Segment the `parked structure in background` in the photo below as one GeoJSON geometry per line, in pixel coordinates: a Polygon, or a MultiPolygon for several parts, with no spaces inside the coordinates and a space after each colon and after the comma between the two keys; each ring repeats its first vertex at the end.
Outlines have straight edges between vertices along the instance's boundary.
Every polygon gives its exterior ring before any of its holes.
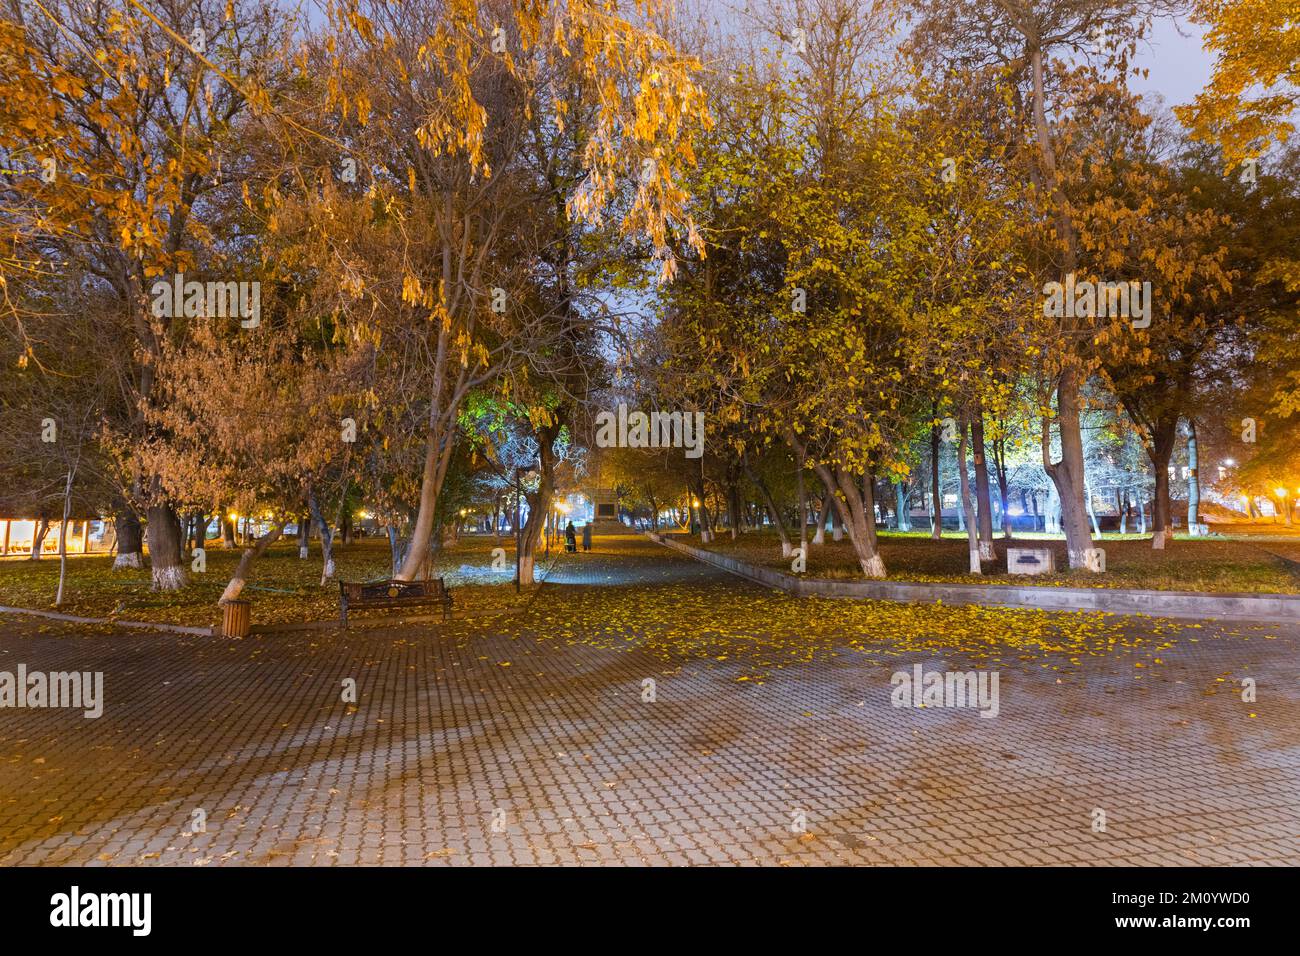
{"type": "Polygon", "coordinates": [[[593,518],[591,522],[593,533],[602,535],[617,534],[635,534],[636,530],[622,522],[620,518],[617,488],[594,488],[590,494],[593,501],[593,518]]]}
{"type": "MultiPolygon", "coordinates": [[[[0,517],[0,557],[32,557],[34,542],[40,555],[58,555],[61,520],[25,517],[0,517]]],[[[67,533],[67,549],[69,554],[110,553],[116,545],[112,520],[96,517],[69,519],[67,533]]]]}

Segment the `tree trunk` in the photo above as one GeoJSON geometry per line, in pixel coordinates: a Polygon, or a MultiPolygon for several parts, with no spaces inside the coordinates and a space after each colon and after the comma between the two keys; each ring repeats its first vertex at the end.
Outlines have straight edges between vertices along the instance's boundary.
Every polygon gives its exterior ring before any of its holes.
{"type": "Polygon", "coordinates": [[[829,519],[829,513],[833,508],[827,495],[823,494],[819,503],[817,513],[817,523],[812,541],[813,545],[824,545],[826,525],[829,519]]]}
{"type": "Polygon", "coordinates": [[[387,535],[390,547],[391,560],[392,564],[391,572],[393,577],[395,577],[400,565],[399,544],[398,533],[395,525],[390,523],[386,527],[387,535]]]}
{"type": "Polygon", "coordinates": [[[523,527],[520,539],[519,570],[521,587],[529,587],[535,584],[535,557],[546,515],[551,509],[555,485],[554,475],[555,469],[554,444],[563,426],[558,416],[551,424],[536,428],[540,462],[540,473],[538,489],[533,493],[525,493],[529,508],[529,515],[523,527]]]}
{"type": "Polygon", "coordinates": [[[408,551],[396,577],[400,580],[412,581],[424,564],[430,553],[438,517],[437,507],[454,445],[454,432],[439,425],[430,429],[421,481],[420,501],[408,551]]]}
{"type": "Polygon", "coordinates": [[[312,519],[310,513],[300,516],[298,524],[298,548],[300,560],[306,560],[309,556],[309,547],[312,519]]]}
{"type": "Polygon", "coordinates": [[[989,477],[985,459],[985,445],[982,412],[977,409],[971,420],[971,437],[973,464],[975,473],[978,510],[977,514],[980,558],[989,561],[996,559],[993,544],[992,504],[989,477]]]}
{"type": "Polygon", "coordinates": [[[259,538],[253,546],[245,549],[241,556],[233,576],[226,586],[218,603],[222,605],[238,599],[250,576],[253,563],[259,557],[280,537],[286,524],[286,520],[280,520],[268,533],[259,538]]]}
{"type": "Polygon", "coordinates": [[[44,541],[48,534],[50,523],[47,517],[42,516],[38,520],[34,528],[29,557],[30,560],[40,560],[44,541]]]}
{"type": "Polygon", "coordinates": [[[1195,422],[1189,419],[1188,428],[1187,451],[1188,455],[1188,486],[1189,494],[1188,517],[1188,533],[1194,533],[1193,529],[1199,522],[1199,515],[1200,493],[1198,468],[1199,464],[1197,435],[1195,422]]]}
{"type": "MultiPolygon", "coordinates": [[[[61,523],[59,535],[59,558],[60,562],[58,586],[54,604],[57,607],[62,605],[65,587],[67,563],[67,528],[70,516],[72,491],[75,469],[69,469],[66,480],[61,523]]],[[[86,534],[90,529],[87,524],[86,534]]]]}
{"type": "Polygon", "coordinates": [[[910,513],[909,492],[906,483],[901,480],[895,483],[896,503],[896,528],[901,532],[908,532],[912,530],[910,513]]]}
{"type": "Polygon", "coordinates": [[[850,474],[838,468],[833,472],[825,465],[816,465],[815,469],[826,488],[832,507],[832,515],[839,527],[847,529],[862,571],[867,578],[877,579],[885,577],[886,571],[883,560],[879,553],[874,518],[874,506],[870,481],[863,482],[860,490],[850,474]]]}
{"type": "Polygon", "coordinates": [[[182,541],[182,531],[179,519],[174,509],[169,504],[151,506],[147,511],[146,537],[148,545],[153,589],[162,591],[179,590],[187,585],[188,577],[183,564],[182,541]]]}
{"type": "Polygon", "coordinates": [[[713,536],[713,529],[707,504],[705,485],[702,477],[694,479],[688,479],[688,490],[692,499],[699,502],[696,508],[698,514],[700,539],[702,544],[710,543],[713,536]]]}
{"type": "MultiPolygon", "coordinates": [[[[932,424],[931,433],[931,485],[932,507],[933,512],[931,534],[932,539],[939,540],[942,535],[942,502],[940,476],[940,427],[936,424],[932,424]]],[[[932,410],[932,416],[937,416],[937,407],[932,410]]]]}
{"type": "Polygon", "coordinates": [[[1080,425],[1081,394],[1077,373],[1068,367],[1061,375],[1057,385],[1057,423],[1061,446],[1061,461],[1051,463],[1051,423],[1045,416],[1042,423],[1042,449],[1044,469],[1053,482],[1059,502],[1062,529],[1065,533],[1069,567],[1073,569],[1087,569],[1085,554],[1092,546],[1084,497],[1084,455],[1080,425]]]}
{"type": "Polygon", "coordinates": [[[335,565],[333,551],[333,531],[328,522],[324,520],[314,489],[308,489],[308,500],[311,517],[319,533],[322,545],[322,575],[319,583],[323,588],[335,573],[335,565]]]}
{"type": "Polygon", "coordinates": [[[740,533],[741,514],[741,506],[738,482],[729,476],[728,482],[725,489],[725,505],[726,505],[730,537],[734,542],[740,533]]]}
{"type": "Polygon", "coordinates": [[[1102,537],[1091,494],[1090,488],[1085,481],[1085,497],[1087,508],[1087,512],[1091,522],[1093,535],[1099,539],[1102,537]]]}
{"type": "MultiPolygon", "coordinates": [[[[1087,568],[1086,552],[1091,549],[1083,486],[1085,465],[1080,421],[1081,385],[1078,372],[1067,359],[1056,386],[1057,424],[1061,447],[1061,461],[1051,463],[1051,422],[1043,417],[1041,439],[1044,468],[1056,489],[1067,549],[1069,568],[1077,569],[1087,568]]],[[[1057,169],[1054,134],[1046,113],[1045,71],[1044,52],[1037,43],[1042,37],[1036,37],[1028,51],[1031,79],[1032,112],[1038,156],[1034,175],[1051,199],[1056,220],[1056,235],[1062,243],[1061,271],[1063,279],[1077,271],[1078,239],[1068,200],[1061,189],[1057,169]]],[[[1081,331],[1072,321],[1061,330],[1068,337],[1075,337],[1081,331]]]]}
{"type": "Polygon", "coordinates": [[[707,543],[712,541],[714,536],[714,528],[710,511],[707,504],[707,497],[700,497],[699,513],[701,530],[701,538],[703,542],[707,543]]]}
{"type": "Polygon", "coordinates": [[[779,510],[767,486],[750,467],[746,458],[743,462],[743,467],[746,475],[759,492],[768,513],[778,534],[782,551],[782,557],[789,557],[793,549],[792,543],[779,510]]]}
{"type": "Polygon", "coordinates": [[[140,569],[144,568],[143,555],[143,538],[142,527],[138,517],[133,510],[124,506],[114,517],[114,529],[117,551],[112,570],[127,569],[140,569]]]}
{"type": "Polygon", "coordinates": [[[965,517],[965,525],[967,530],[970,574],[982,575],[982,537],[977,525],[977,518],[973,511],[967,465],[967,421],[963,418],[959,424],[959,441],[957,453],[957,465],[962,512],[965,517]]]}
{"type": "Polygon", "coordinates": [[[1005,437],[999,436],[993,442],[994,463],[999,492],[1002,532],[1004,539],[1010,540],[1012,536],[1011,517],[1009,513],[1009,484],[1005,453],[1005,437]]]}
{"type": "MultiPolygon", "coordinates": [[[[838,516],[840,526],[847,529],[862,571],[867,578],[877,579],[885,577],[886,569],[879,551],[874,517],[873,480],[869,473],[865,474],[861,483],[856,483],[851,474],[839,468],[832,471],[828,465],[819,463],[813,469],[822,482],[834,514],[838,516]]],[[[806,451],[791,428],[785,430],[786,442],[802,461],[806,451]]]]}
{"type": "Polygon", "coordinates": [[[1155,484],[1152,514],[1153,542],[1153,550],[1164,550],[1168,543],[1169,535],[1170,517],[1168,513],[1170,509],[1169,478],[1166,466],[1162,467],[1157,465],[1155,469],[1155,484]]]}
{"type": "Polygon", "coordinates": [[[229,514],[223,510],[220,516],[220,523],[222,531],[222,545],[223,549],[228,550],[234,549],[237,545],[236,538],[236,528],[235,521],[229,517],[229,514]]]}
{"type": "Polygon", "coordinates": [[[1169,466],[1177,436],[1177,418],[1157,422],[1150,437],[1147,450],[1154,472],[1155,486],[1152,521],[1153,537],[1153,550],[1163,550],[1171,540],[1172,519],[1169,486],[1169,466]]]}

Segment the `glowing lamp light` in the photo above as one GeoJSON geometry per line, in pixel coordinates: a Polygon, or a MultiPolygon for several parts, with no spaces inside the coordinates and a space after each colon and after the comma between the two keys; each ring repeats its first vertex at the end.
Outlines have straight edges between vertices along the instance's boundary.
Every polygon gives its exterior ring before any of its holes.
{"type": "Polygon", "coordinates": [[[692,498],[692,507],[698,508],[701,505],[698,499],[692,498]]]}
{"type": "Polygon", "coordinates": [[[1224,464],[1228,466],[1235,466],[1235,459],[1230,458],[1224,460],[1224,464]]]}
{"type": "Polygon", "coordinates": [[[1275,489],[1275,493],[1277,497],[1282,498],[1286,497],[1286,488],[1280,488],[1275,489]]]}

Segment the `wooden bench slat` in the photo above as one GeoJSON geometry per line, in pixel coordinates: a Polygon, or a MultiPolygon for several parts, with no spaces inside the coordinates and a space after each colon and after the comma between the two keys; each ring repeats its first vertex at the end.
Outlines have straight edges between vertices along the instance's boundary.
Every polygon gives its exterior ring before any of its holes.
{"type": "Polygon", "coordinates": [[[349,609],[404,607],[439,604],[443,609],[443,621],[447,620],[451,613],[453,598],[443,578],[433,578],[426,581],[411,582],[392,580],[372,583],[340,582],[340,617],[342,626],[347,627],[349,609]]]}

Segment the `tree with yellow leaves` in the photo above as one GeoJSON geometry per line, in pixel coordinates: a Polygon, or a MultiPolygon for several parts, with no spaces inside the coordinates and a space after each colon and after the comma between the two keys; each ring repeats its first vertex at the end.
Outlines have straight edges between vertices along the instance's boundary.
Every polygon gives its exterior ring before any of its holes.
{"type": "Polygon", "coordinates": [[[1207,26],[1204,46],[1217,57],[1207,86],[1191,105],[1176,108],[1179,116],[1202,139],[1217,144],[1229,169],[1258,158],[1271,143],[1285,141],[1294,131],[1294,112],[1300,104],[1300,1],[1291,0],[1196,0],[1193,19],[1207,26]]]}
{"type": "MultiPolygon", "coordinates": [[[[523,161],[540,154],[520,149],[538,126],[553,132],[580,123],[581,178],[564,198],[564,216],[591,229],[647,238],[665,278],[675,271],[674,232],[695,241],[678,180],[693,160],[689,134],[706,112],[703,94],[693,77],[698,67],[650,27],[660,3],[621,4],[613,0],[519,3],[460,0],[350,0],[330,6],[331,27],[324,44],[329,106],[345,118],[350,158],[361,171],[384,253],[397,274],[346,269],[352,334],[382,338],[376,326],[389,322],[426,355],[424,453],[414,528],[399,577],[412,578],[427,557],[464,402],[472,391],[493,380],[508,353],[526,351],[525,341],[515,337],[531,298],[533,318],[555,307],[556,301],[536,305],[534,262],[509,259],[512,238],[536,210],[529,197],[532,174],[523,161]],[[583,111],[572,109],[576,89],[583,111]]],[[[347,238],[354,252],[376,265],[371,248],[347,238]]],[[[333,212],[320,206],[317,224],[333,212]]]]}
{"type": "Polygon", "coordinates": [[[135,450],[148,438],[147,413],[154,398],[158,360],[166,346],[184,341],[190,317],[155,309],[154,284],[185,272],[192,280],[205,271],[223,279],[221,261],[228,236],[213,235],[212,213],[236,202],[241,161],[236,125],[251,103],[268,106],[288,31],[280,10],[266,0],[204,0],[154,9],[144,0],[118,0],[89,6],[67,0],[10,5],[13,20],[0,30],[0,61],[5,67],[6,110],[20,113],[16,126],[5,125],[0,150],[29,169],[6,175],[4,207],[19,210],[29,237],[18,258],[49,282],[82,281],[109,295],[120,332],[116,350],[102,357],[116,366],[124,414],[108,421],[110,440],[121,463],[125,501],[117,520],[120,565],[142,566],[139,511],[145,512],[154,587],[171,590],[185,585],[177,502],[167,495],[158,477],[142,467],[135,450]]]}

